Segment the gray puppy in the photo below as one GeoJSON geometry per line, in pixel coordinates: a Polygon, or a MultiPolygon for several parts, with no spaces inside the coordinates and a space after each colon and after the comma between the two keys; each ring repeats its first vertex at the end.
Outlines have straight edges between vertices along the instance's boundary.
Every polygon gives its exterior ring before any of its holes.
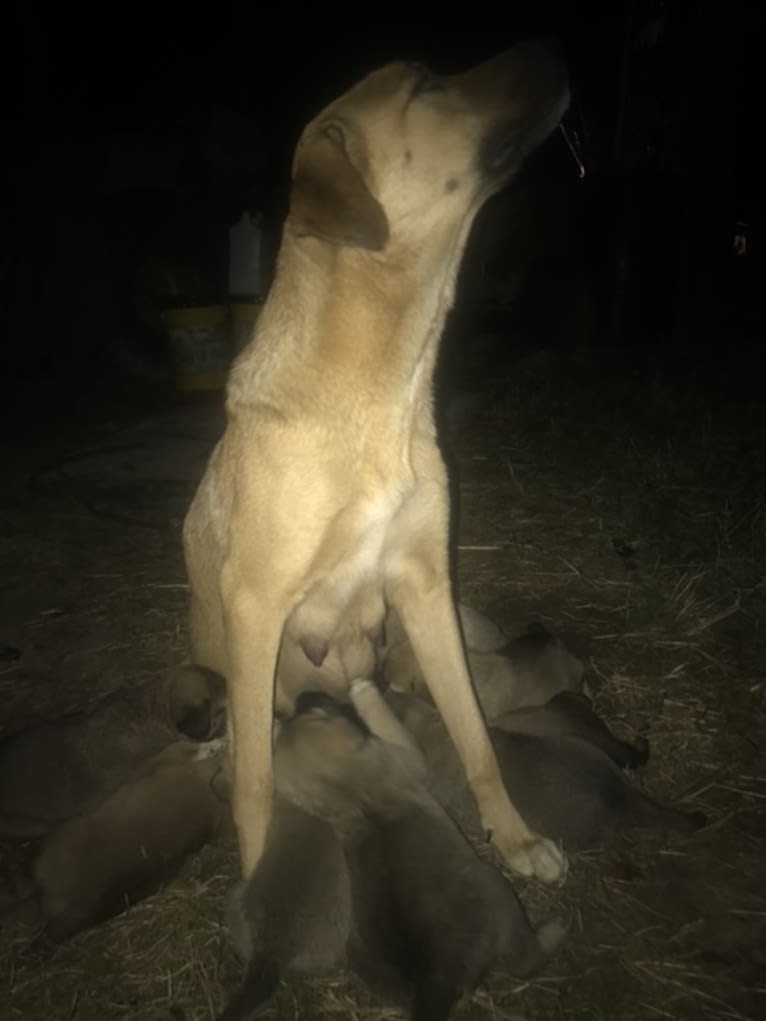
{"type": "Polygon", "coordinates": [[[238,898],[251,927],[251,953],[244,985],[221,1017],[227,1021],[242,1021],[255,1016],[282,973],[301,960],[316,961],[317,934],[324,918],[331,961],[345,957],[349,967],[385,999],[410,1003],[413,1021],[444,1021],[462,995],[472,990],[494,965],[524,977],[540,967],[565,936],[559,918],[533,929],[509,882],[494,867],[481,861],[427,788],[425,764],[418,749],[371,681],[354,681],[349,708],[322,693],[305,693],[298,701],[298,714],[282,728],[275,750],[275,776],[278,793],[314,819],[285,811],[278,801],[277,829],[272,828],[266,855],[238,898]],[[340,892],[341,909],[327,916],[327,890],[340,892]],[[347,913],[342,873],[347,877],[351,909],[347,913]],[[295,936],[307,932],[307,941],[296,944],[295,936]],[[346,937],[343,956],[339,953],[344,930],[346,937]],[[318,818],[326,828],[315,827],[318,818]]]}

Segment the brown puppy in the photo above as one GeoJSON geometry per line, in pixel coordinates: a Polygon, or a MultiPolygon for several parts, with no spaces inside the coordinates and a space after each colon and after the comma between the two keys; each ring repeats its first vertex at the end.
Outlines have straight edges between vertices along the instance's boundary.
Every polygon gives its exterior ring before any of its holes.
{"type": "Polygon", "coordinates": [[[411,1003],[415,1021],[444,1021],[461,995],[473,989],[492,966],[525,976],[538,968],[564,937],[564,928],[557,918],[533,930],[508,881],[493,867],[481,861],[425,787],[425,764],[416,746],[371,682],[355,681],[350,688],[354,712],[324,694],[307,693],[299,699],[299,714],[282,728],[275,750],[275,773],[278,795],[264,854],[249,881],[235,895],[236,940],[249,959],[245,982],[222,1016],[225,1021],[243,1021],[256,1015],[284,972],[338,967],[345,962],[386,999],[411,1003]]]}
{"type": "Polygon", "coordinates": [[[369,674],[387,603],[400,617],[463,764],[484,824],[509,865],[524,874],[556,880],[566,864],[556,848],[532,834],[508,799],[470,681],[448,575],[448,480],[436,440],[432,404],[432,378],[441,332],[453,298],[459,264],[473,219],[484,202],[511,179],[526,157],[556,128],[568,102],[567,74],[558,59],[540,44],[525,43],[460,76],[438,77],[419,64],[393,63],[371,74],[319,114],[303,132],[294,158],[291,202],[271,291],[258,320],[254,337],[235,363],[227,389],[227,430],[213,454],[184,524],[184,546],[192,596],[191,629],[193,660],[227,677],[233,766],[233,805],[244,875],[249,875],[262,854],[272,802],[272,723],[279,648],[300,646],[313,664],[321,667],[340,645],[353,653],[337,655],[340,683],[369,674]]]}
{"type": "Polygon", "coordinates": [[[226,819],[230,808],[214,794],[212,780],[221,768],[222,741],[204,743],[178,742],[144,764],[141,777],[120,787],[91,812],[67,821],[50,834],[32,868],[46,934],[58,941],[124,910],[132,903],[155,890],[180,865],[186,855],[201,847],[226,819]]]}
{"type": "MultiPolygon", "coordinates": [[[[504,713],[523,707],[542,705],[558,692],[564,690],[583,691],[584,664],[567,649],[561,640],[539,624],[530,624],[524,633],[511,640],[506,640],[499,650],[480,651],[473,646],[471,631],[464,626],[468,662],[479,703],[487,720],[491,722],[504,713]]],[[[411,645],[402,640],[387,651],[383,662],[382,677],[386,688],[428,696],[428,691],[411,645]]]]}
{"type": "Polygon", "coordinates": [[[43,835],[59,822],[90,810],[120,785],[135,777],[145,766],[146,761],[185,734],[199,740],[213,737],[222,721],[225,704],[225,689],[222,679],[207,671],[188,666],[169,671],[165,677],[108,694],[92,711],[77,713],[15,733],[0,742],[0,836],[13,839],[25,839],[43,835]]]}
{"type": "MultiPolygon", "coordinates": [[[[655,827],[691,833],[705,823],[700,813],[687,813],[659,805],[628,781],[621,768],[639,766],[648,760],[648,744],[635,747],[616,738],[594,711],[585,695],[562,691],[544,706],[507,713],[489,727],[506,788],[531,828],[572,851],[596,845],[612,830],[631,827],[655,827]]],[[[419,743],[428,764],[431,790],[447,811],[469,832],[479,832],[479,821],[449,738],[436,711],[424,699],[389,691],[387,701],[419,743]]]]}
{"type": "Polygon", "coordinates": [[[264,852],[250,879],[237,885],[229,899],[226,921],[231,943],[247,968],[241,988],[232,996],[220,1021],[243,1021],[258,1014],[275,991],[280,978],[290,975],[315,975],[341,971],[347,967],[347,945],[352,925],[351,890],[349,876],[341,843],[333,827],[277,794],[264,852]]]}

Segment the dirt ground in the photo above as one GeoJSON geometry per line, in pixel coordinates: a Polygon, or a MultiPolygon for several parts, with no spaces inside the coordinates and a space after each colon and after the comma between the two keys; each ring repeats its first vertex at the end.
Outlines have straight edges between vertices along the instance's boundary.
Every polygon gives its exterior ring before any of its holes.
{"type": "MultiPolygon", "coordinates": [[[[620,736],[646,735],[652,756],[636,780],[660,799],[707,814],[709,825],[695,837],[627,834],[595,852],[573,856],[569,877],[560,889],[519,882],[516,886],[534,919],[562,911],[571,926],[568,942],[538,979],[522,983],[496,974],[458,1011],[455,1018],[602,1021],[721,1018],[756,1021],[766,1011],[766,583],[763,570],[766,550],[766,412],[756,391],[718,387],[695,373],[692,361],[658,365],[652,357],[590,353],[528,356],[487,399],[463,403],[448,435],[460,491],[458,566],[461,598],[502,623],[532,617],[555,627],[586,660],[598,708],[620,736]]],[[[157,675],[186,655],[186,591],[180,544],[181,520],[221,422],[220,396],[139,406],[122,398],[98,404],[64,396],[55,415],[36,425],[47,395],[37,390],[5,428],[6,457],[0,491],[0,542],[4,582],[0,599],[0,723],[6,729],[92,704],[104,693],[157,675]]],[[[240,974],[221,927],[223,902],[237,870],[231,846],[210,846],[189,860],[176,880],[121,916],[46,953],[30,952],[27,938],[10,917],[0,917],[0,1017],[45,1021],[102,1021],[113,1018],[189,1021],[214,1018],[240,974]]],[[[267,1017],[397,1019],[348,981],[285,984],[267,1017]]],[[[28,856],[29,847],[0,843],[0,886],[7,897],[28,856]]]]}

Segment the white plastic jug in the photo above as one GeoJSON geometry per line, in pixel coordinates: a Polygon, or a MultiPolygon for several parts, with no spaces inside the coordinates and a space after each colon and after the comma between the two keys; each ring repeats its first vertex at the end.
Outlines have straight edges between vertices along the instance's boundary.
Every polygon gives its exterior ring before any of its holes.
{"type": "Polygon", "coordinates": [[[232,297],[252,300],[261,298],[263,290],[262,227],[262,214],[244,211],[240,219],[229,231],[229,293],[232,297]]]}

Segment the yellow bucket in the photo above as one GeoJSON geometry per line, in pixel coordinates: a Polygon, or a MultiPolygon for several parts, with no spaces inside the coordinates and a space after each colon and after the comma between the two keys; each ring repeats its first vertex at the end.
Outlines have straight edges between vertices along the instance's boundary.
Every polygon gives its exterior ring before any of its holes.
{"type": "Polygon", "coordinates": [[[195,391],[220,389],[225,385],[232,355],[227,308],[221,305],[213,306],[172,308],[164,311],[163,318],[172,349],[176,370],[176,387],[182,391],[195,391]]]}
{"type": "Polygon", "coordinates": [[[237,302],[230,305],[231,317],[231,334],[234,352],[239,353],[251,340],[257,319],[262,307],[262,302],[237,302]]]}

